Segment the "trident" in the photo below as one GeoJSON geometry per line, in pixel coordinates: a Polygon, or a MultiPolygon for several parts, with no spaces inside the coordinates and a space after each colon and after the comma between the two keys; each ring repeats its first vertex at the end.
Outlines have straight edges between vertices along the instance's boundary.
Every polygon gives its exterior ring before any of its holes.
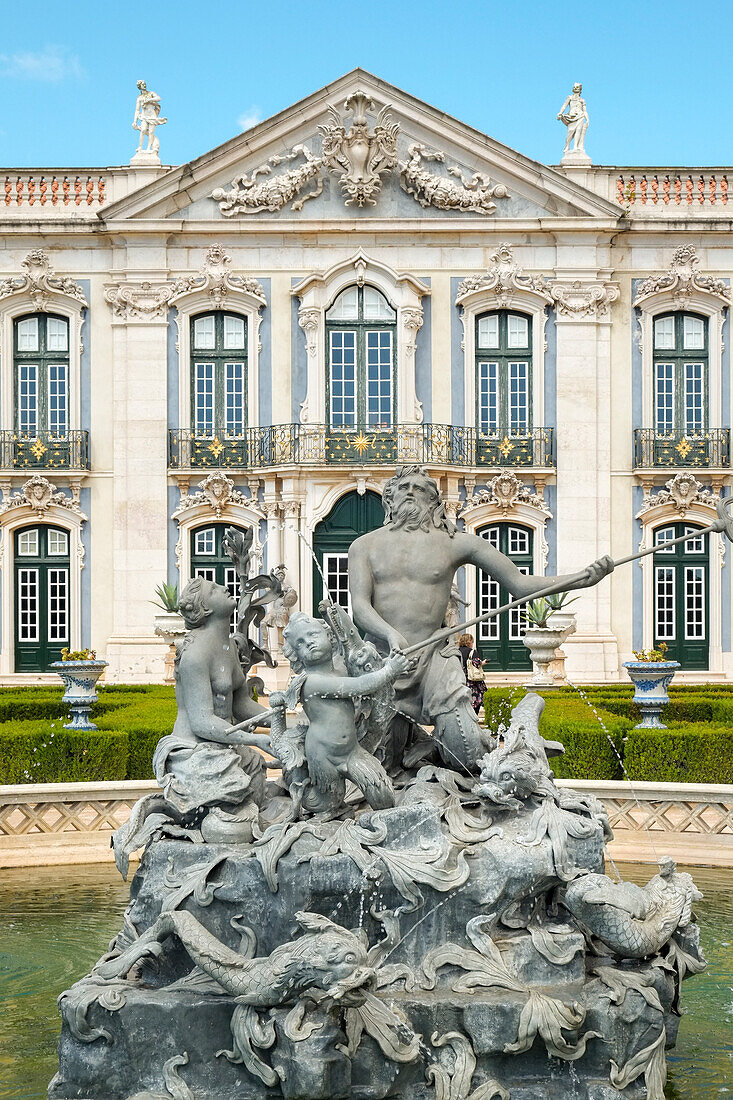
{"type": "MultiPolygon", "coordinates": [[[[503,613],[518,607],[532,600],[553,594],[559,590],[558,585],[554,584],[537,590],[530,594],[515,599],[497,608],[452,627],[445,628],[435,633],[428,638],[407,647],[403,651],[406,657],[424,648],[450,638],[459,632],[464,632],[467,628],[489,620],[503,613]]],[[[725,535],[729,541],[733,543],[733,514],[730,507],[733,502],[733,497],[719,499],[716,507],[717,519],[709,526],[681,536],[663,544],[665,549],[701,536],[708,533],[720,533],[725,535]]],[[[638,560],[659,550],[659,546],[653,546],[645,550],[619,559],[613,562],[614,568],[638,560]]]]}

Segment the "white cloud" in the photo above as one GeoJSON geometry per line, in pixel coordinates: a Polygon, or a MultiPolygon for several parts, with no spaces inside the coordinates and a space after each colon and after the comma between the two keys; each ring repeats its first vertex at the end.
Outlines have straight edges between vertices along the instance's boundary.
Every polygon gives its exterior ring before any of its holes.
{"type": "Polygon", "coordinates": [[[0,54],[0,75],[10,78],[30,80],[51,83],[57,83],[69,78],[79,78],[82,74],[82,68],[77,57],[61,47],[49,46],[39,51],[21,51],[11,55],[0,54]]]}
{"type": "Polygon", "coordinates": [[[254,106],[249,108],[239,116],[237,122],[241,130],[245,131],[253,127],[262,121],[262,114],[259,107],[254,106]]]}

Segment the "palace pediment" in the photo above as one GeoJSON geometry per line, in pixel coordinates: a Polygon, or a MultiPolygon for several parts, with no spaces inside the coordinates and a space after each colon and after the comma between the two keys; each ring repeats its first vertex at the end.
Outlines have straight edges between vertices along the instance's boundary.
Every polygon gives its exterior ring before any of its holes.
{"type": "Polygon", "coordinates": [[[430,219],[437,220],[496,221],[559,218],[618,220],[622,210],[558,171],[530,159],[359,68],[188,164],[170,169],[148,185],[106,208],[102,219],[107,222],[130,219],[252,223],[430,219]]]}

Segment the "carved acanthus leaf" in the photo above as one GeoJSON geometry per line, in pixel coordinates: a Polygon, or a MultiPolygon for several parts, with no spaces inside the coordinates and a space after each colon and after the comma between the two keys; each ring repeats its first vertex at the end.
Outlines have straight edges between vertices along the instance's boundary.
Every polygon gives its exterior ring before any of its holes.
{"type": "Polygon", "coordinates": [[[540,276],[524,274],[523,270],[514,257],[513,248],[510,244],[501,243],[490,257],[490,262],[486,271],[479,275],[470,276],[463,280],[459,286],[456,301],[456,305],[461,305],[467,296],[478,291],[489,291],[494,293],[502,307],[508,304],[515,291],[525,291],[541,296],[547,304],[553,300],[549,291],[546,279],[540,276]]]}
{"type": "Polygon", "coordinates": [[[519,504],[525,504],[535,508],[548,518],[552,515],[542,495],[520,480],[513,472],[502,470],[489,481],[486,488],[476,491],[462,506],[461,515],[480,505],[491,505],[499,508],[504,517],[519,504]]]}
{"type": "Polygon", "coordinates": [[[675,252],[667,273],[650,276],[642,284],[634,300],[634,306],[639,306],[649,297],[662,292],[671,293],[676,304],[682,309],[691,296],[698,291],[718,298],[722,304],[729,305],[731,300],[729,287],[721,280],[708,275],[704,275],[695,270],[699,264],[699,258],[693,245],[680,246],[675,252]]]}
{"type": "Polygon", "coordinates": [[[553,300],[556,304],[559,316],[580,319],[588,317],[604,317],[608,315],[611,304],[618,299],[620,291],[617,285],[611,283],[589,282],[581,280],[574,280],[569,282],[554,281],[549,288],[553,300]]]}
{"type": "Polygon", "coordinates": [[[73,278],[56,274],[51,268],[49,259],[44,249],[33,249],[20,264],[26,274],[0,281],[0,299],[19,293],[25,293],[29,295],[36,311],[48,309],[49,299],[59,295],[72,298],[83,306],[89,305],[81,288],[73,278]]]}
{"type": "Polygon", "coordinates": [[[376,110],[372,98],[359,90],[345,100],[344,110],[353,114],[352,125],[347,132],[335,108],[329,106],[332,122],[318,128],[322,136],[323,163],[326,168],[338,174],[342,192],[345,197],[345,205],[374,205],[382,185],[382,175],[391,173],[397,162],[397,139],[400,127],[390,117],[390,105],[385,105],[379,113],[373,131],[369,130],[366,109],[376,110]]]}
{"type": "Polygon", "coordinates": [[[249,294],[257,300],[260,305],[267,305],[265,293],[261,285],[254,277],[237,275],[228,270],[232,259],[221,244],[214,244],[207,251],[202,269],[198,274],[181,277],[174,282],[169,301],[172,305],[183,296],[191,293],[205,291],[211,300],[212,307],[220,308],[226,305],[231,295],[249,294]]]}
{"type": "Polygon", "coordinates": [[[151,320],[164,318],[173,293],[173,285],[169,283],[154,284],[149,281],[143,281],[138,283],[113,284],[106,287],[104,293],[105,301],[111,306],[115,316],[125,320],[151,320]]]}
{"type": "Polygon", "coordinates": [[[719,494],[708,488],[704,488],[691,472],[680,472],[666,482],[666,487],[654,492],[648,492],[644,497],[641,507],[636,518],[640,518],[651,509],[661,505],[671,505],[683,519],[688,510],[696,504],[701,504],[714,509],[719,499],[719,494]]]}
{"type": "Polygon", "coordinates": [[[37,515],[44,515],[52,507],[58,507],[68,510],[85,522],[87,516],[82,512],[76,491],[71,497],[62,492],[55,489],[53,484],[40,475],[33,475],[22,487],[19,491],[3,498],[0,502],[0,515],[15,508],[28,507],[37,515]]]}

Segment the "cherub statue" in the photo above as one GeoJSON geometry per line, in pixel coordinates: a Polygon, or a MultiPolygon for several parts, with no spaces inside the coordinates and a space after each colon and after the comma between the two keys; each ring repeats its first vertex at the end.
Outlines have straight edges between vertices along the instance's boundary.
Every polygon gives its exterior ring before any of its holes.
{"type": "Polygon", "coordinates": [[[339,646],[326,623],[299,612],[292,616],[284,632],[284,652],[297,676],[286,693],[272,693],[269,702],[274,711],[271,723],[272,748],[280,758],[291,787],[299,788],[303,808],[308,811],[334,813],[343,807],[346,778],[358,785],[372,809],[380,809],[394,806],[394,793],[390,779],[381,764],[359,744],[355,712],[355,700],[374,693],[406,672],[411,662],[400,652],[391,653],[378,669],[355,676],[337,670],[333,664],[339,646]],[[298,700],[302,701],[308,724],[296,733],[285,728],[285,712],[298,700]]]}

